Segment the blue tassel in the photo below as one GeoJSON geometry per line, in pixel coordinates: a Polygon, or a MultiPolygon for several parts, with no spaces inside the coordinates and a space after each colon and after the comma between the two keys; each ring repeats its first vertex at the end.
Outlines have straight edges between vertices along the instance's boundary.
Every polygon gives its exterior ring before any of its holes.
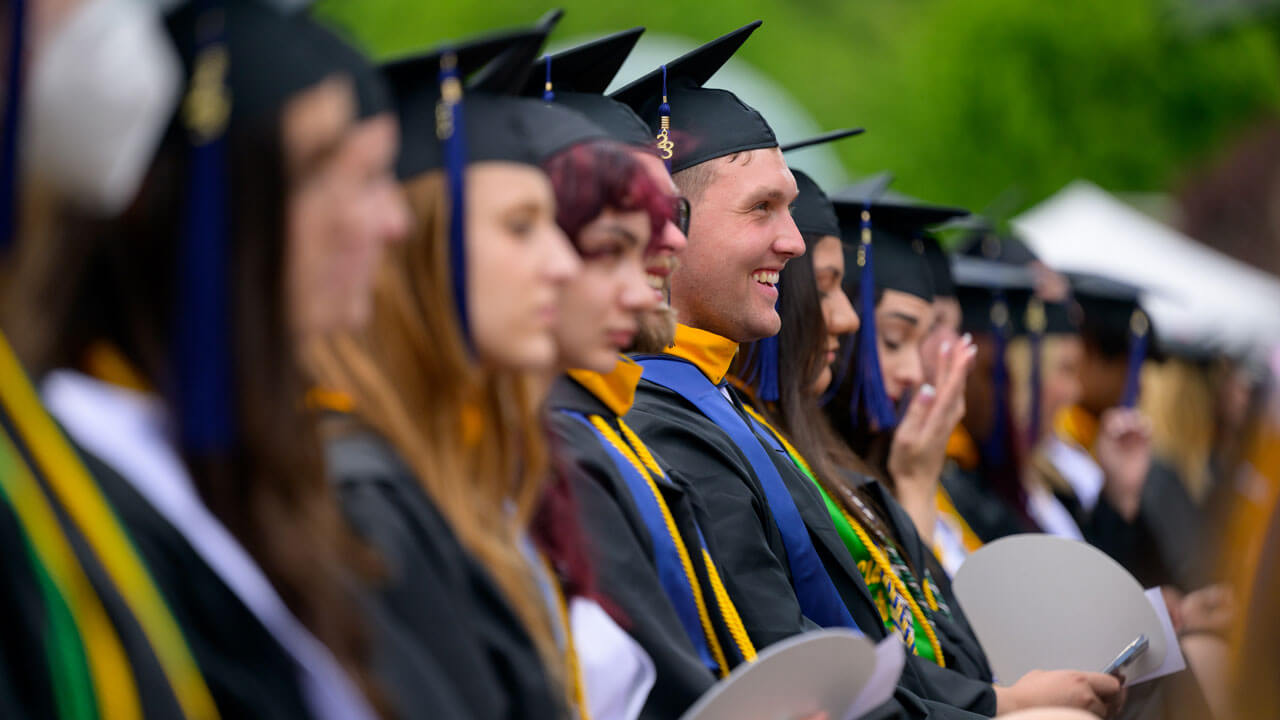
{"type": "MultiPolygon", "coordinates": [[[[186,450],[197,454],[218,454],[233,446],[235,428],[231,336],[229,315],[228,201],[230,197],[224,126],[201,127],[188,125],[191,148],[183,233],[185,240],[180,257],[180,283],[176,357],[181,440],[186,450]]],[[[224,41],[220,15],[215,15],[222,3],[205,2],[205,16],[219,20],[197,23],[197,28],[208,29],[209,37],[197,38],[199,45],[192,76],[218,82],[221,88],[191,88],[208,98],[213,93],[226,93],[225,78],[205,71],[205,62],[214,62],[218,48],[224,41]]]]}
{"type": "Polygon", "coordinates": [[[1008,306],[1002,293],[996,293],[992,309],[992,331],[994,342],[994,359],[992,371],[993,387],[993,405],[994,413],[992,431],[982,444],[980,449],[985,467],[1001,467],[1008,456],[1007,438],[1010,419],[1007,414],[1008,404],[1009,373],[1006,361],[1006,355],[1008,343],[1008,306]]]}
{"type": "Polygon", "coordinates": [[[18,150],[17,143],[21,113],[23,74],[23,55],[25,50],[26,0],[11,0],[9,18],[11,24],[8,47],[7,70],[7,92],[3,113],[3,136],[0,147],[0,251],[7,249],[12,243],[17,231],[17,216],[19,173],[18,150]]]}
{"type": "Polygon", "coordinates": [[[658,109],[660,120],[660,129],[656,138],[658,151],[668,171],[671,172],[674,144],[670,138],[670,120],[671,110],[668,100],[667,77],[667,68],[665,64],[661,66],[662,72],[662,101],[658,109]]]}
{"type": "MultiPolygon", "coordinates": [[[[773,335],[753,342],[750,359],[751,378],[747,383],[755,388],[757,398],[762,401],[772,403],[778,402],[780,397],[779,386],[779,335],[773,335]]],[[[779,297],[779,303],[775,303],[775,309],[781,301],[779,297]]]]}
{"type": "Polygon", "coordinates": [[[545,56],[545,83],[544,87],[543,100],[549,103],[554,101],[555,97],[553,90],[551,71],[551,67],[552,59],[550,55],[545,56]]]}
{"type": "Polygon", "coordinates": [[[1130,336],[1130,343],[1126,381],[1121,405],[1126,408],[1135,408],[1139,399],[1141,379],[1141,370],[1147,353],[1149,322],[1141,309],[1135,310],[1131,319],[1130,336]]]}
{"type": "Polygon", "coordinates": [[[437,135],[442,140],[444,160],[450,198],[449,252],[453,293],[460,329],[469,352],[475,352],[469,322],[466,274],[467,269],[465,233],[465,174],[467,155],[461,83],[455,53],[447,52],[442,56],[439,77],[441,96],[445,112],[438,115],[437,135]]]}
{"type": "Polygon", "coordinates": [[[858,350],[851,407],[853,424],[857,426],[859,402],[866,409],[873,431],[885,431],[897,425],[896,413],[884,387],[878,355],[875,315],[875,284],[871,227],[870,200],[864,206],[861,222],[861,243],[859,247],[859,261],[861,265],[861,275],[858,312],[862,322],[858,335],[858,350]]]}

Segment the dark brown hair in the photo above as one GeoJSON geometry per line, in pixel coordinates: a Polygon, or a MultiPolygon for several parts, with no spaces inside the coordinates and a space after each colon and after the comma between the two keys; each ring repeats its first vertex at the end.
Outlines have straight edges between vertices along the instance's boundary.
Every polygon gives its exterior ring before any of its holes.
{"type": "MultiPolygon", "coordinates": [[[[785,265],[779,281],[779,311],[783,324],[778,337],[778,402],[758,403],[774,427],[783,433],[808,463],[816,479],[832,498],[849,507],[849,494],[855,494],[869,507],[876,507],[874,500],[861,489],[848,481],[850,473],[874,477],[870,468],[835,432],[810,389],[822,371],[825,360],[827,331],[812,261],[812,250],[823,236],[803,232],[807,250],[805,256],[792,260],[785,265]]],[[[749,375],[748,364],[761,343],[757,342],[742,347],[732,371],[736,378],[749,375]]]]}

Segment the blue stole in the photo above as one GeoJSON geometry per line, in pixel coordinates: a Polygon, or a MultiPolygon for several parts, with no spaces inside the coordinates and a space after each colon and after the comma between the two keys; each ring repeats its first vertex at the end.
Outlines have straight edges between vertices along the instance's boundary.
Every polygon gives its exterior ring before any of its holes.
{"type": "Polygon", "coordinates": [[[821,562],[797,507],[769,453],[740,413],[712,382],[694,364],[669,356],[646,355],[633,358],[644,367],[644,378],[682,396],[725,432],[746,457],[764,493],[785,548],[793,586],[804,616],[824,627],[845,627],[861,633],[821,562]]]}
{"type": "MultiPolygon", "coordinates": [[[[721,671],[707,644],[693,590],[685,573],[674,539],[670,535],[661,509],[646,480],[629,460],[593,426],[589,419],[583,413],[560,409],[567,415],[582,423],[593,432],[623,478],[652,540],[654,560],[660,581],[678,616],[682,625],[706,667],[718,678],[721,671]]],[[[691,555],[690,559],[695,562],[701,559],[691,555]]]]}

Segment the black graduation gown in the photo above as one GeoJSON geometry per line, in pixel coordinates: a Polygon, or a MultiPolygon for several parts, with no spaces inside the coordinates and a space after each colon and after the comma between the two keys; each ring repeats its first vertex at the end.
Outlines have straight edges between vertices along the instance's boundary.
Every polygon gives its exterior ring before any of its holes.
{"type": "Polygon", "coordinates": [[[933,613],[934,625],[947,667],[967,677],[981,680],[989,684],[993,680],[991,667],[978,639],[953,593],[950,580],[933,553],[923,542],[911,518],[887,489],[874,479],[855,475],[851,481],[862,485],[885,515],[884,519],[910,564],[921,576],[927,568],[950,612],[950,618],[941,613],[933,613]]]}
{"type": "Polygon", "coordinates": [[[56,718],[54,691],[48,671],[49,665],[44,643],[46,608],[24,546],[25,542],[17,521],[7,503],[0,503],[0,578],[3,590],[0,594],[0,617],[5,618],[6,628],[0,635],[0,716],[18,718],[56,718]]]}
{"type": "Polygon", "coordinates": [[[86,465],[120,518],[180,627],[223,718],[304,718],[310,715],[298,684],[293,659],[282,649],[270,633],[193,550],[182,535],[116,471],[89,454],[82,452],[86,465]]]}
{"type": "MultiPolygon", "coordinates": [[[[447,523],[409,469],[383,438],[349,418],[329,418],[330,422],[340,423],[341,432],[326,444],[327,463],[345,515],[357,533],[380,554],[388,573],[377,600],[392,618],[390,629],[375,636],[377,657],[392,651],[390,644],[404,640],[392,630],[396,627],[443,672],[466,718],[478,720],[539,720],[562,717],[562,705],[546,676],[536,647],[484,568],[464,550],[447,523]]],[[[413,717],[449,717],[428,694],[410,706],[413,717]]]]}
{"type": "MultiPolygon", "coordinates": [[[[713,685],[717,678],[702,662],[658,576],[654,558],[653,541],[624,479],[593,431],[560,409],[600,416],[618,432],[617,415],[581,384],[566,376],[555,382],[548,400],[550,411],[549,428],[562,469],[570,483],[577,503],[598,592],[620,614],[619,623],[644,648],[654,662],[657,677],[641,714],[642,718],[673,718],[679,716],[713,685]]],[[[692,498],[676,475],[664,467],[667,478],[654,477],[689,553],[696,553],[699,545],[692,498]]],[[[742,661],[719,615],[714,610],[710,613],[729,662],[735,665],[742,661]]],[[[693,563],[709,607],[714,608],[710,585],[701,562],[693,563]]]]}
{"type": "Polygon", "coordinates": [[[1203,534],[1201,511],[1197,508],[1174,470],[1163,463],[1153,462],[1144,485],[1137,517],[1131,521],[1125,520],[1103,495],[1099,496],[1093,510],[1086,510],[1068,483],[1055,483],[1054,494],[1075,518],[1086,540],[1106,553],[1124,567],[1145,587],[1172,585],[1186,591],[1201,587],[1210,580],[1204,562],[1207,556],[1203,534]]]}
{"type": "Polygon", "coordinates": [[[956,509],[981,541],[985,543],[1014,534],[1038,531],[1035,527],[1030,527],[1012,508],[990,490],[982,476],[980,468],[966,470],[952,460],[945,464],[941,478],[941,483],[956,509]]]}
{"type": "MultiPolygon", "coordinates": [[[[803,616],[792,586],[785,548],[760,484],[743,453],[725,432],[676,392],[641,379],[634,407],[625,419],[647,444],[685,477],[695,490],[707,516],[698,518],[702,529],[714,539],[717,565],[753,642],[760,648],[818,626],[803,616]]],[[[818,491],[783,453],[771,453],[774,464],[791,494],[823,564],[859,628],[876,642],[885,636],[883,624],[870,593],[835,528],[818,491]]],[[[994,716],[996,701],[992,685],[940,667],[915,656],[909,656],[898,686],[908,691],[895,696],[904,705],[894,710],[901,716],[911,716],[911,695],[941,704],[928,707],[931,717],[964,717],[970,713],[994,716]]],[[[741,396],[731,389],[741,415],[741,396]]]]}

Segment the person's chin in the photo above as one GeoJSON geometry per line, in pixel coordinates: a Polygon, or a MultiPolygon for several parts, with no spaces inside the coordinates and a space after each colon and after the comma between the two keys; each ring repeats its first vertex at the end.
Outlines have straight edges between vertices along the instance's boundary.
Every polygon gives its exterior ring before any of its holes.
{"type": "Polygon", "coordinates": [[[557,355],[555,343],[550,337],[537,336],[530,338],[524,342],[508,356],[505,369],[520,371],[535,372],[550,370],[554,365],[557,355]]]}
{"type": "Polygon", "coordinates": [[[828,390],[833,379],[833,374],[830,367],[825,367],[819,375],[810,388],[810,395],[814,397],[820,397],[828,390]]]}

